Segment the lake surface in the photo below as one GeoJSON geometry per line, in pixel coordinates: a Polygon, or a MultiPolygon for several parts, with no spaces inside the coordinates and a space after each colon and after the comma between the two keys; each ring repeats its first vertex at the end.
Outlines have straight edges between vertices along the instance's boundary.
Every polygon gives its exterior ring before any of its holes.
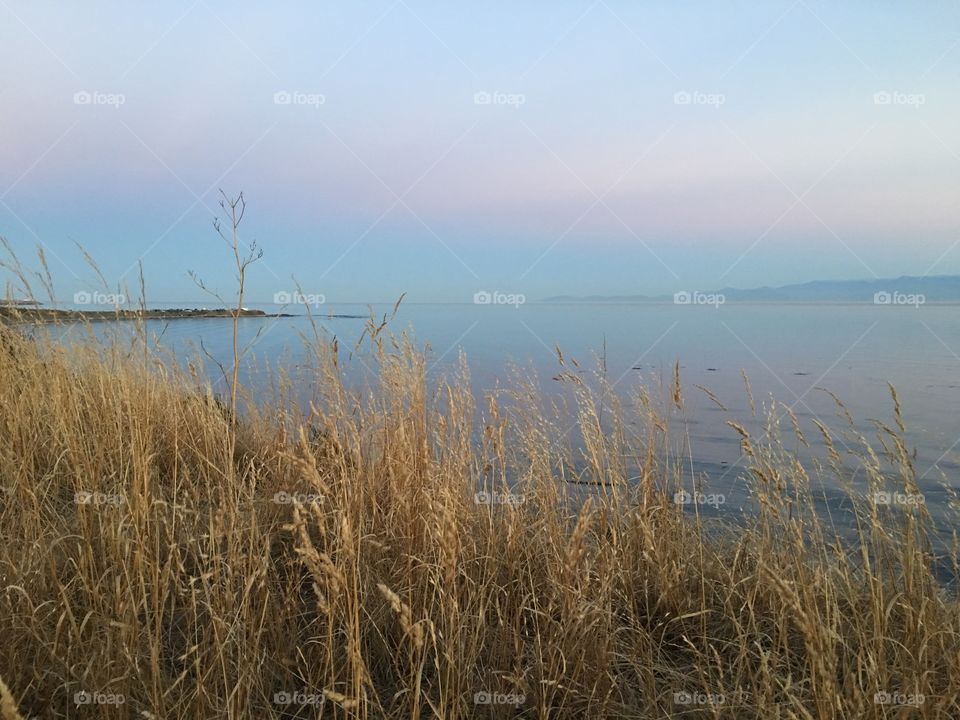
{"type": "MultiPolygon", "coordinates": [[[[739,436],[725,422],[731,418],[758,432],[761,422],[752,419],[741,371],[748,375],[757,407],[772,398],[792,407],[812,448],[801,452],[825,455],[822,439],[813,422],[816,418],[834,429],[844,425],[834,401],[821,387],[842,398],[860,430],[872,441],[876,433],[874,419],[895,427],[889,383],[898,390],[923,494],[932,510],[948,501],[941,484],[960,485],[960,307],[951,305],[895,306],[855,305],[757,305],[728,303],[719,307],[661,304],[526,304],[515,307],[506,305],[404,304],[389,327],[411,332],[420,346],[429,346],[429,371],[431,378],[455,371],[461,350],[468,357],[474,389],[478,396],[507,381],[511,363],[535,373],[544,395],[568,393],[570,387],[550,379],[560,370],[555,349],[559,345],[568,361],[575,357],[583,370],[596,369],[605,344],[607,375],[621,397],[631,398],[642,383],[660,395],[659,384],[669,387],[675,361],[680,363],[686,403],[678,421],[690,442],[692,476],[710,481],[712,490],[736,498],[744,469],[739,436]],[[725,410],[694,385],[709,388],[725,410]]],[[[304,359],[300,333],[312,334],[308,318],[300,316],[288,318],[245,318],[240,321],[242,341],[256,339],[252,361],[261,368],[265,363],[296,369],[304,359]]],[[[231,355],[230,320],[196,319],[147,323],[182,358],[198,351],[201,338],[206,349],[229,366],[231,355]]],[[[364,320],[326,317],[330,313],[367,315],[367,305],[323,305],[314,316],[319,326],[350,350],[363,332],[364,320]]],[[[253,384],[265,382],[263,372],[246,367],[244,376],[253,384]]],[[[378,316],[392,312],[392,305],[373,306],[378,316]]],[[[251,305],[275,313],[277,306],[251,305]]],[[[356,362],[346,372],[364,372],[356,362]]]]}

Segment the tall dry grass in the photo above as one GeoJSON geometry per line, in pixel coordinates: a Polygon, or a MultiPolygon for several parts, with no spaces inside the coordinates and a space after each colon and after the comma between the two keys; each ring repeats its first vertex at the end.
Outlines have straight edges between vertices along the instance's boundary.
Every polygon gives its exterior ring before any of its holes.
{"type": "MultiPolygon", "coordinates": [[[[755,435],[738,425],[757,512],[730,526],[715,526],[677,505],[677,444],[653,395],[641,394],[634,407],[615,407],[614,394],[565,363],[557,379],[569,385],[582,443],[571,445],[532,383],[485,399],[478,412],[465,365],[451,378],[428,384],[424,356],[407,340],[371,323],[366,341],[376,383],[362,392],[344,382],[338,348],[317,342],[313,410],[305,414],[284,395],[247,405],[236,422],[191,373],[166,357],[122,344],[78,339],[67,345],[25,339],[15,327],[0,327],[0,718],[495,718],[499,717],[952,718],[960,716],[960,605],[934,579],[929,517],[923,507],[893,510],[856,496],[857,543],[842,543],[816,510],[812,480],[787,446],[805,439],[794,421],[781,433],[772,407],[768,434],[755,435]],[[478,488],[505,502],[478,505],[478,488]]],[[[898,416],[876,451],[864,444],[861,461],[873,490],[915,491],[915,474],[898,416]]],[[[836,473],[846,474],[832,432],[823,427],[836,473]]],[[[680,375],[665,392],[668,403],[684,404],[680,375]]]]}
{"type": "MultiPolygon", "coordinates": [[[[219,368],[230,394],[219,402],[198,363],[182,366],[148,337],[145,327],[110,340],[74,329],[63,343],[6,313],[0,336],[0,718],[506,718],[510,717],[953,718],[960,716],[960,603],[934,572],[945,563],[924,505],[879,506],[876,492],[918,493],[917,475],[895,392],[892,424],[879,423],[873,445],[849,423],[838,434],[817,423],[827,455],[822,463],[800,463],[796,449],[811,445],[788,408],[749,405],[766,429],[751,433],[742,417],[728,423],[740,437],[753,511],[721,525],[675,502],[691,448],[671,430],[686,405],[678,364],[664,387],[645,387],[628,403],[613,392],[603,370],[592,375],[557,353],[568,405],[559,408],[521,377],[508,390],[474,398],[465,360],[451,376],[428,382],[426,357],[410,339],[371,319],[361,349],[373,370],[368,387],[346,382],[339,345],[316,336],[310,343],[312,400],[306,413],[287,379],[279,375],[271,397],[254,397],[240,385],[235,314],[232,369],[219,368]],[[830,526],[817,500],[820,481],[846,489],[854,515],[852,538],[830,526]],[[854,485],[850,462],[867,482],[854,485]]],[[[29,295],[33,281],[54,296],[52,279],[40,254],[41,272],[27,272],[4,243],[9,259],[0,263],[29,295]]],[[[223,233],[241,276],[259,254],[239,251],[237,204],[224,197],[229,226],[223,233]]],[[[954,532],[952,573],[959,576],[954,532]]]]}

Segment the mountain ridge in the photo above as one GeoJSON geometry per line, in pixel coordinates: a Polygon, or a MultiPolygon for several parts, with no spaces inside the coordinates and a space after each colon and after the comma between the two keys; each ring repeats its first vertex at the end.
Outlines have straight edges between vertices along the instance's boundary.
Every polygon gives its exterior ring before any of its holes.
{"type": "Polygon", "coordinates": [[[701,290],[697,288],[683,288],[673,295],[591,295],[587,296],[561,295],[545,298],[543,302],[674,302],[675,295],[696,293],[715,296],[723,296],[725,302],[856,302],[885,304],[882,294],[894,295],[923,296],[923,302],[960,302],[960,275],[914,276],[860,280],[816,280],[774,287],[768,286],[747,289],[727,287],[714,290],[701,290]]]}

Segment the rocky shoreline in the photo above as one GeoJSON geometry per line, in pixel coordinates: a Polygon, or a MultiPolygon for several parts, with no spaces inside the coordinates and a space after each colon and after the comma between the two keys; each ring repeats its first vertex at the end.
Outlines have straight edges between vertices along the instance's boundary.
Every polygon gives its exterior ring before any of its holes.
{"type": "MultiPolygon", "coordinates": [[[[24,322],[83,321],[150,320],[165,320],[211,318],[229,318],[239,311],[226,309],[184,309],[180,308],[158,309],[75,310],[16,306],[0,306],[0,319],[7,319],[24,322]]],[[[282,313],[270,314],[261,310],[241,309],[238,317],[294,317],[290,314],[282,313]]]]}

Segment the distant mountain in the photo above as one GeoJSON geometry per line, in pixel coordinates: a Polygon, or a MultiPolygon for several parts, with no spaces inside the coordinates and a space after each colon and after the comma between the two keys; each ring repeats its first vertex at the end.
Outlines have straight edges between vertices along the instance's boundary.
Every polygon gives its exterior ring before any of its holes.
{"type": "MultiPolygon", "coordinates": [[[[766,286],[752,289],[724,288],[716,290],[705,290],[698,288],[681,288],[678,293],[696,293],[713,296],[722,295],[725,302],[854,302],[886,304],[888,295],[892,304],[897,304],[897,298],[923,296],[921,302],[960,302],[960,275],[942,275],[921,277],[903,276],[898,278],[859,280],[825,280],[774,287],[766,286]]],[[[674,302],[674,295],[651,296],[647,295],[576,296],[564,295],[546,298],[544,302],[674,302]]]]}

